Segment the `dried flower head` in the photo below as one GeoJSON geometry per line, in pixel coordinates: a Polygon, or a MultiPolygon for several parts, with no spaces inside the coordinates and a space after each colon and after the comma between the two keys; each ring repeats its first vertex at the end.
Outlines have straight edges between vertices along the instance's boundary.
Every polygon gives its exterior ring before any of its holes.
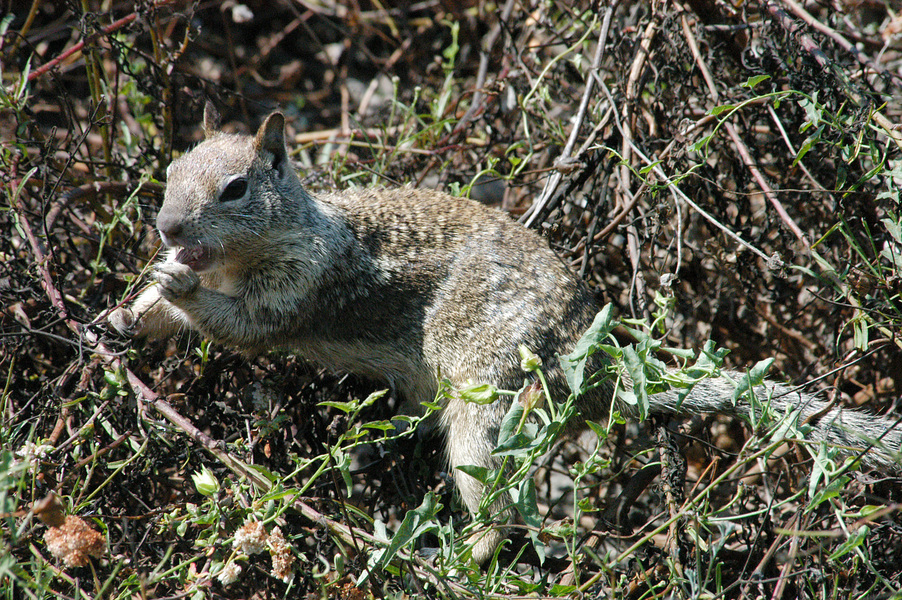
{"type": "Polygon", "coordinates": [[[80,517],[70,515],[65,518],[64,523],[57,527],[51,527],[43,536],[48,549],[53,556],[61,560],[69,567],[79,567],[87,565],[89,555],[98,558],[106,554],[106,541],[103,535],[93,529],[80,517]]]}
{"type": "Polygon", "coordinates": [[[47,457],[48,453],[54,449],[53,446],[45,444],[36,444],[30,441],[26,441],[20,448],[16,450],[15,454],[19,457],[29,462],[37,462],[47,457]]]}
{"type": "Polygon", "coordinates": [[[275,527],[269,537],[268,542],[272,558],[272,576],[282,580],[286,584],[290,584],[294,577],[293,565],[296,560],[290,544],[286,541],[279,528],[275,527]]]}
{"type": "Polygon", "coordinates": [[[249,555],[256,554],[264,551],[267,547],[267,535],[263,524],[259,521],[251,520],[235,532],[233,544],[240,551],[249,555]]]}
{"type": "Polygon", "coordinates": [[[241,566],[236,561],[231,561],[224,566],[222,570],[217,574],[217,579],[225,586],[229,585],[237,580],[242,570],[241,566]]]}

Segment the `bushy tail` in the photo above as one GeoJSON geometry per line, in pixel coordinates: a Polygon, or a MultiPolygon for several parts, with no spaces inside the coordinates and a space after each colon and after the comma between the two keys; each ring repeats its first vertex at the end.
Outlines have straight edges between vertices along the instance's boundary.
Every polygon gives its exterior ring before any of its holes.
{"type": "MultiPolygon", "coordinates": [[[[867,452],[860,458],[865,465],[887,473],[902,473],[902,415],[886,417],[846,408],[833,406],[813,395],[800,393],[784,385],[768,382],[755,388],[755,396],[760,403],[768,407],[773,415],[779,417],[790,414],[801,431],[811,428],[806,434],[807,439],[837,447],[847,455],[856,455],[867,452]]],[[[747,398],[741,398],[734,404],[732,399],[736,386],[722,377],[701,380],[681,402],[675,390],[649,396],[650,413],[688,414],[717,413],[749,418],[753,409],[747,398]]],[[[724,372],[725,376],[739,383],[746,375],[735,372],[724,372]]]]}

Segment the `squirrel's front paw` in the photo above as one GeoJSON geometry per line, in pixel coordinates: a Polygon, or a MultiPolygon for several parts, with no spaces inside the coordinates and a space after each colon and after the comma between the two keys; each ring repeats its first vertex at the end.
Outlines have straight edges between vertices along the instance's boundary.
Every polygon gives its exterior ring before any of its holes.
{"type": "Polygon", "coordinates": [[[200,286],[200,280],[196,272],[188,266],[180,263],[167,262],[158,266],[155,274],[160,287],[160,293],[167,300],[177,304],[179,300],[195,293],[200,286]]]}
{"type": "Polygon", "coordinates": [[[122,306],[116,309],[108,314],[106,318],[107,323],[120,334],[131,337],[136,335],[141,330],[141,321],[130,308],[122,306]]]}

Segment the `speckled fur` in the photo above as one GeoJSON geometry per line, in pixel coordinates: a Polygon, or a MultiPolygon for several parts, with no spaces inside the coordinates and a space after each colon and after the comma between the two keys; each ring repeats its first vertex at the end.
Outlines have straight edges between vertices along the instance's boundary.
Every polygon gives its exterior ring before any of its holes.
{"type": "MultiPolygon", "coordinates": [[[[163,338],[188,327],[251,356],[282,347],[331,368],[383,379],[413,404],[436,397],[439,373],[453,383],[488,382],[513,390],[523,383],[517,348],[522,343],[542,357],[553,392],[563,398],[567,390],[554,353],[568,351],[598,311],[589,293],[539,237],[497,211],[469,201],[422,189],[344,191],[317,196],[305,191],[289,163],[284,143],[282,115],[274,113],[253,137],[218,133],[212,111],[205,114],[206,141],[170,165],[168,186],[157,223],[165,243],[174,247],[158,269],[158,284],[147,288],[131,307],[114,312],[109,319],[117,330],[163,338]],[[198,272],[178,260],[180,246],[206,247],[211,262],[198,272]],[[241,199],[221,200],[225,187],[238,176],[246,178],[247,191],[241,199]]],[[[502,401],[485,407],[451,399],[440,415],[439,425],[445,432],[450,464],[495,467],[499,463],[491,454],[506,407],[502,401]]],[[[892,421],[836,408],[813,422],[812,439],[855,448],[887,431],[892,421]]],[[[679,408],[680,413],[748,414],[747,405],[732,406],[730,382],[709,379],[698,386],[679,408]]],[[[886,470],[899,471],[900,433],[892,430],[883,440],[886,451],[870,451],[864,462],[886,470]]],[[[778,410],[802,405],[802,421],[825,408],[822,401],[769,385],[777,394],[773,402],[778,410]]],[[[456,471],[456,482],[466,505],[475,512],[485,491],[474,479],[456,471]]],[[[610,395],[600,391],[581,400],[582,418],[601,418],[608,410],[610,395]]],[[[474,547],[475,559],[488,559],[502,535],[494,528],[474,547]]],[[[651,398],[653,413],[677,412],[676,395],[665,393],[651,398]]],[[[626,414],[633,412],[629,406],[618,406],[626,414]]]]}

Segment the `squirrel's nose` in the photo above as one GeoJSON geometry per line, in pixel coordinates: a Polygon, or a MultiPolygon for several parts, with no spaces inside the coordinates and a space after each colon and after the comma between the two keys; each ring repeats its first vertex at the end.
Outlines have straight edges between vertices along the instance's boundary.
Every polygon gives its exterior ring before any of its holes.
{"type": "Polygon", "coordinates": [[[167,244],[167,238],[171,239],[177,237],[181,234],[183,227],[181,219],[178,218],[174,211],[169,210],[164,206],[159,213],[157,219],[157,228],[163,239],[167,244]]]}

